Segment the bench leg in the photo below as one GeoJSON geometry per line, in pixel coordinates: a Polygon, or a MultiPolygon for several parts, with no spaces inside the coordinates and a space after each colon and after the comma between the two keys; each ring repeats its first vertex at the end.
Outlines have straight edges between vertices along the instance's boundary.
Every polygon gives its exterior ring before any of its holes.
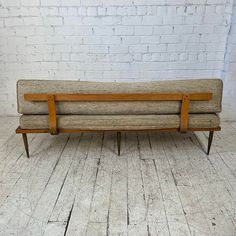
{"type": "Polygon", "coordinates": [[[208,142],[207,155],[209,155],[210,151],[213,138],[214,131],[210,131],[209,133],[208,142]]]}
{"type": "Polygon", "coordinates": [[[121,142],[121,132],[117,132],[117,140],[118,152],[118,156],[120,156],[120,152],[121,142]]]}
{"type": "Polygon", "coordinates": [[[27,157],[29,158],[29,150],[28,145],[27,134],[23,133],[22,135],[24,144],[27,157]]]}

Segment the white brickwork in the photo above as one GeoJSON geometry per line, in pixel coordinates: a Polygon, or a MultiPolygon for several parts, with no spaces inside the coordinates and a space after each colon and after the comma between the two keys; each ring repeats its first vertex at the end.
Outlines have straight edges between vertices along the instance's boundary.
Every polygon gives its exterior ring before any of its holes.
{"type": "MultiPolygon", "coordinates": [[[[0,0],[0,99],[1,115],[16,115],[16,107],[15,84],[18,79],[54,79],[100,81],[143,81],[188,78],[203,78],[220,77],[224,79],[227,88],[224,104],[226,109],[233,109],[236,114],[236,105],[230,104],[230,98],[236,96],[236,81],[234,77],[236,65],[236,58],[235,16],[232,18],[233,6],[233,0],[0,0]]],[[[226,120],[232,118],[231,113],[227,110],[226,120]]]]}
{"type": "Polygon", "coordinates": [[[227,120],[231,120],[236,121],[236,1],[235,1],[233,9],[233,15],[231,23],[227,45],[226,51],[225,54],[225,65],[223,73],[224,81],[225,81],[224,85],[224,112],[222,117],[227,120]]]}

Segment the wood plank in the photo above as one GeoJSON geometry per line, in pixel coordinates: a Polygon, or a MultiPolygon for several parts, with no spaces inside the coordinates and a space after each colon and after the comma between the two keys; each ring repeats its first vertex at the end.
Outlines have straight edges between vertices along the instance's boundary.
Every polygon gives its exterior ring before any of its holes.
{"type": "MultiPolygon", "coordinates": [[[[14,142],[14,146],[10,145],[8,146],[13,146],[11,150],[2,151],[0,155],[0,164],[1,162],[0,169],[0,206],[6,198],[7,198],[22,174],[30,168],[33,164],[35,160],[27,160],[26,155],[22,141],[22,137],[17,136],[19,137],[15,137],[12,141],[13,144],[14,142]]],[[[31,145],[31,151],[34,156],[34,154],[35,150],[39,148],[38,142],[40,142],[40,138],[37,138],[35,142],[34,137],[29,137],[29,142],[31,145]]]]}
{"type": "MultiPolygon", "coordinates": [[[[47,101],[49,96],[54,95],[56,101],[159,101],[164,101],[162,100],[169,101],[178,101],[182,100],[183,94],[181,93],[116,93],[110,94],[112,93],[100,94],[78,94],[80,93],[74,94],[60,94],[54,93],[56,94],[24,94],[24,97],[26,101],[47,101]]],[[[189,95],[189,99],[192,100],[208,100],[212,99],[212,93],[206,93],[208,92],[204,93],[190,93],[189,95]]]]}
{"type": "MultiPolygon", "coordinates": [[[[60,133],[67,133],[74,134],[72,133],[90,132],[111,132],[124,131],[128,132],[147,131],[156,131],[179,132],[179,128],[168,128],[150,129],[144,129],[140,128],[138,129],[123,129],[105,130],[107,129],[101,130],[93,129],[87,130],[83,129],[58,129],[57,132],[60,133]]],[[[20,134],[25,133],[27,134],[32,133],[50,133],[50,130],[48,129],[22,129],[18,127],[16,130],[16,133],[20,134]]],[[[214,128],[188,128],[188,131],[217,131],[221,130],[221,127],[218,127],[214,128]]]]}
{"type": "Polygon", "coordinates": [[[67,229],[65,234],[70,235],[86,235],[87,226],[89,222],[89,216],[91,209],[91,205],[93,198],[95,185],[100,161],[100,157],[102,148],[102,139],[101,135],[95,135],[90,147],[86,161],[85,160],[85,165],[80,183],[80,187],[78,193],[77,193],[72,207],[67,229]]]}
{"type": "MultiPolygon", "coordinates": [[[[236,180],[235,176],[236,164],[235,160],[236,154],[235,144],[236,132],[236,123],[222,123],[222,132],[215,132],[211,153],[208,157],[200,147],[198,141],[192,133],[182,134],[138,133],[122,133],[122,141],[121,156],[117,158],[117,151],[115,133],[106,133],[102,141],[102,134],[83,133],[79,143],[76,137],[72,137],[66,145],[67,136],[29,135],[30,143],[31,158],[27,159],[25,155],[21,136],[14,135],[9,128],[18,118],[2,126],[0,117],[0,131],[7,133],[9,138],[0,140],[0,234],[7,235],[59,235],[127,235],[131,236],[158,235],[200,235],[233,236],[236,228],[236,180]]],[[[201,132],[198,137],[200,142],[206,145],[208,132],[201,132]]]]}
{"type": "Polygon", "coordinates": [[[29,230],[35,236],[39,236],[43,234],[52,212],[58,198],[60,194],[66,179],[76,153],[79,143],[79,137],[74,136],[69,139],[68,143],[63,151],[59,160],[55,167],[53,172],[40,198],[34,211],[26,225],[25,230],[29,230]]]}
{"type": "Polygon", "coordinates": [[[50,129],[49,129],[51,134],[57,134],[57,126],[56,109],[55,99],[54,95],[50,95],[48,98],[48,105],[49,121],[50,129]]]}
{"type": "MultiPolygon", "coordinates": [[[[22,137],[17,137],[21,140],[17,139],[20,143],[10,152],[7,155],[6,160],[2,160],[0,166],[2,165],[4,166],[4,170],[2,171],[1,178],[1,192],[2,200],[0,200],[0,205],[2,204],[5,199],[9,196],[11,192],[14,188],[16,183],[18,182],[22,175],[29,172],[34,168],[39,158],[40,149],[41,150],[46,149],[50,147],[51,142],[46,142],[44,141],[48,138],[44,135],[40,135],[33,139],[30,147],[31,153],[31,157],[30,159],[26,158],[26,156],[23,145],[22,137]]],[[[31,141],[31,136],[30,139],[31,141]]]]}
{"type": "Polygon", "coordinates": [[[6,235],[11,233],[20,234],[25,231],[24,229],[36,206],[38,201],[48,182],[60,155],[66,144],[67,136],[60,137],[50,138],[46,143],[47,149],[44,149],[46,145],[42,145],[42,149],[36,150],[39,152],[37,160],[35,164],[26,172],[25,172],[17,182],[13,190],[5,203],[0,207],[1,215],[1,229],[6,235]]]}
{"type": "Polygon", "coordinates": [[[235,177],[232,173],[230,169],[225,164],[223,160],[221,159],[222,155],[217,154],[213,154],[209,156],[210,163],[216,172],[220,181],[216,181],[211,183],[210,188],[215,195],[215,200],[218,204],[227,221],[229,219],[235,226],[236,224],[236,214],[235,210],[236,206],[236,182],[235,177]]]}
{"type": "Polygon", "coordinates": [[[65,229],[66,225],[66,222],[49,222],[46,227],[45,232],[44,230],[43,236],[64,236],[65,229]]]}
{"type": "MultiPolygon", "coordinates": [[[[113,159],[114,164],[113,165],[112,178],[111,191],[110,200],[110,204],[108,216],[108,225],[107,229],[108,231],[108,235],[127,235],[127,231],[128,225],[127,227],[128,219],[128,208],[127,189],[128,185],[127,178],[127,159],[124,154],[125,153],[121,153],[121,156],[117,156],[117,158],[113,159]]],[[[121,146],[124,147],[124,139],[122,134],[121,142],[122,140],[121,146]]]]}
{"type": "Polygon", "coordinates": [[[145,200],[144,185],[141,171],[140,156],[140,152],[138,146],[138,140],[137,133],[125,133],[125,152],[123,155],[127,160],[128,178],[127,195],[128,200],[127,204],[128,216],[127,214],[128,220],[128,235],[148,235],[147,227],[147,223],[145,219],[146,213],[146,205],[145,200]]]}
{"type": "Polygon", "coordinates": [[[156,170],[159,180],[162,192],[162,196],[164,203],[164,208],[166,213],[167,223],[168,221],[170,235],[191,235],[191,232],[188,220],[187,220],[179,192],[177,186],[175,176],[175,170],[173,170],[173,165],[175,165],[176,161],[172,164],[175,159],[174,153],[170,141],[167,137],[170,135],[160,134],[158,135],[150,134],[151,143],[153,151],[155,154],[155,162],[156,170]]]}
{"type": "MultiPolygon", "coordinates": [[[[24,154],[25,151],[23,143],[22,136],[20,135],[14,135],[6,144],[0,148],[0,160],[1,164],[0,167],[0,175],[5,173],[8,171],[9,171],[11,165],[15,162],[16,162],[19,157],[24,154]]],[[[29,144],[30,144],[34,137],[34,135],[30,135],[29,139],[28,137],[29,144]]]]}
{"type": "Polygon", "coordinates": [[[148,133],[149,132],[139,132],[137,138],[138,142],[138,146],[140,159],[144,160],[147,159],[154,159],[154,158],[151,147],[150,139],[148,133]]]}
{"type": "Polygon", "coordinates": [[[90,222],[88,225],[86,235],[88,236],[92,235],[90,236],[102,236],[106,235],[107,227],[107,223],[90,222]]]}
{"type": "MultiPolygon", "coordinates": [[[[110,204],[110,199],[112,179],[112,174],[115,162],[117,155],[115,151],[116,149],[115,134],[113,133],[106,133],[105,135],[104,133],[103,147],[101,155],[101,158],[98,171],[94,194],[91,211],[89,220],[92,224],[92,222],[103,223],[108,224],[108,219],[110,204]]],[[[105,230],[104,235],[107,234],[105,230]]]]}
{"type": "MultiPolygon", "coordinates": [[[[146,159],[140,160],[141,164],[142,178],[143,178],[144,188],[146,207],[145,219],[148,224],[148,229],[153,231],[158,235],[170,235],[164,203],[163,199],[162,190],[160,184],[155,167],[154,156],[151,144],[149,134],[143,135],[139,135],[139,148],[141,156],[145,156],[146,159]],[[145,142],[149,141],[144,146],[145,142]]],[[[148,233],[151,234],[151,232],[148,233]]]]}
{"type": "Polygon", "coordinates": [[[191,168],[188,169],[189,173],[193,173],[195,175],[191,177],[191,181],[199,196],[199,201],[202,207],[207,218],[208,224],[213,235],[232,235],[234,228],[232,220],[228,215],[225,207],[224,203],[230,200],[226,190],[222,190],[222,186],[224,186],[222,180],[207,158],[207,156],[197,145],[197,140],[194,141],[195,136],[191,136],[190,139],[185,139],[185,142],[180,144],[184,149],[188,155],[189,161],[191,164],[191,168]]]}
{"type": "Polygon", "coordinates": [[[200,177],[201,176],[192,171],[188,171],[193,169],[192,166],[191,159],[188,158],[186,151],[184,139],[186,138],[188,139],[191,134],[172,134],[171,136],[172,140],[171,143],[176,146],[175,152],[178,159],[175,161],[179,163],[176,167],[177,171],[175,177],[177,185],[178,190],[181,198],[184,210],[189,223],[192,234],[196,234],[211,235],[212,232],[210,223],[202,206],[199,199],[200,197],[196,187],[192,182],[192,178],[193,179],[200,177]],[[181,163],[185,163],[183,165],[183,170],[181,173],[181,163]]]}
{"type": "Polygon", "coordinates": [[[128,220],[127,209],[127,162],[128,161],[123,158],[117,158],[115,161],[112,176],[111,197],[110,202],[109,217],[108,234],[111,235],[127,235],[127,224],[128,220]]]}
{"type": "Polygon", "coordinates": [[[1,126],[0,128],[0,132],[2,135],[0,137],[0,151],[1,149],[6,147],[6,145],[10,144],[11,139],[15,136],[14,131],[11,127],[17,127],[19,119],[18,117],[2,117],[4,116],[0,117],[0,122],[1,126]]]}
{"type": "Polygon", "coordinates": [[[180,132],[186,132],[188,128],[188,120],[189,112],[190,100],[190,96],[188,94],[184,94],[183,97],[183,98],[181,106],[181,110],[180,125],[180,132]]]}
{"type": "Polygon", "coordinates": [[[83,133],[80,139],[80,142],[71,166],[68,173],[67,177],[59,195],[50,217],[50,222],[67,222],[73,205],[75,200],[76,195],[81,185],[81,180],[85,166],[85,162],[88,155],[89,147],[90,147],[92,138],[91,134],[85,134],[83,133]]]}

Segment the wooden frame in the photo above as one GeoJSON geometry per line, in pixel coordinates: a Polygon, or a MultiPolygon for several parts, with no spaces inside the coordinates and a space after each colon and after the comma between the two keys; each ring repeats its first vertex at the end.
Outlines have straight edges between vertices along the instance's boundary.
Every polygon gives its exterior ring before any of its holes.
{"type": "MultiPolygon", "coordinates": [[[[207,92],[205,93],[140,93],[133,93],[111,94],[45,94],[24,94],[24,100],[32,102],[47,102],[48,104],[49,121],[50,127],[49,129],[21,129],[19,126],[16,130],[16,133],[20,133],[24,134],[24,142],[26,150],[28,149],[27,139],[25,135],[28,133],[49,133],[55,135],[61,133],[77,133],[81,132],[102,131],[117,131],[118,154],[120,154],[120,132],[123,131],[177,131],[181,132],[194,131],[210,131],[209,141],[208,146],[208,153],[209,155],[210,147],[212,142],[213,134],[212,132],[217,131],[221,129],[220,127],[212,128],[188,128],[188,121],[190,102],[193,101],[207,101],[212,99],[212,93],[207,92]],[[95,101],[99,102],[104,101],[172,101],[179,101],[183,104],[181,105],[180,118],[180,124],[179,128],[146,129],[132,130],[94,130],[72,129],[58,129],[57,127],[56,106],[56,102],[63,102],[67,102],[95,101]]],[[[27,155],[28,157],[28,150],[27,155]]]]}

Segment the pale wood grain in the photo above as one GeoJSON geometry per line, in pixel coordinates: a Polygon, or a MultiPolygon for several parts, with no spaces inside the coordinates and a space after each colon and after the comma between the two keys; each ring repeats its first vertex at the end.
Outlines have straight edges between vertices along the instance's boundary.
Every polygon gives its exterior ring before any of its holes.
{"type": "Polygon", "coordinates": [[[69,136],[29,135],[31,158],[26,158],[21,137],[14,134],[10,127],[18,122],[16,118],[0,118],[0,131],[5,132],[6,137],[0,138],[0,235],[7,236],[13,235],[56,236],[73,235],[104,236],[115,235],[144,236],[157,235],[161,236],[194,235],[234,236],[236,231],[236,144],[236,123],[222,123],[222,132],[215,132],[211,152],[208,157],[201,148],[200,143],[205,149],[209,132],[202,132],[182,134],[174,133],[136,133],[122,132],[121,157],[117,157],[116,134],[111,132],[105,133],[86,133],[69,136]]]}
{"type": "Polygon", "coordinates": [[[15,185],[13,190],[10,195],[0,208],[1,213],[1,229],[7,234],[12,231],[16,233],[20,234],[26,225],[32,214],[37,204],[37,202],[45,188],[46,185],[53,171],[58,159],[60,156],[62,151],[66,144],[67,136],[63,137],[56,137],[46,142],[46,146],[42,144],[42,147],[37,150],[38,156],[35,166],[31,166],[20,178],[15,185]]]}
{"type": "Polygon", "coordinates": [[[68,223],[68,227],[66,233],[69,235],[85,235],[87,227],[89,221],[89,217],[91,209],[91,204],[93,199],[94,191],[97,175],[102,147],[102,139],[101,134],[97,134],[93,136],[93,138],[89,150],[88,155],[85,161],[85,165],[83,170],[83,174],[80,181],[80,185],[79,190],[76,194],[73,205],[71,211],[71,215],[70,220],[68,223]]]}

